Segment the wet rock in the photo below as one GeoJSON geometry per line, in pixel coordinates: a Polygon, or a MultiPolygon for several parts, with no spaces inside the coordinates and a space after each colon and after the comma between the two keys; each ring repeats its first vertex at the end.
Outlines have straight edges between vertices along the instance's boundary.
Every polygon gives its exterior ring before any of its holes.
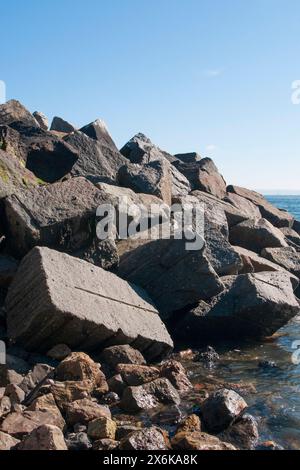
{"type": "Polygon", "coordinates": [[[283,248],[267,248],[262,251],[262,256],[272,262],[277,264],[286,270],[290,272],[299,278],[300,278],[300,252],[298,252],[292,247],[285,247],[283,248]]]}
{"type": "Polygon", "coordinates": [[[225,389],[221,389],[213,393],[201,406],[201,415],[206,429],[210,432],[217,433],[222,431],[229,427],[237,417],[238,418],[247,407],[247,404],[243,398],[234,391],[225,389]]]}
{"type": "Polygon", "coordinates": [[[195,361],[201,362],[203,363],[205,367],[210,368],[214,367],[214,366],[220,359],[220,357],[213,347],[209,346],[208,346],[206,350],[200,353],[195,357],[195,361]]]}
{"type": "Polygon", "coordinates": [[[269,248],[286,247],[287,245],[283,235],[280,230],[272,226],[272,224],[265,219],[259,219],[255,220],[248,220],[236,225],[230,229],[230,240],[231,244],[240,246],[249,250],[259,253],[265,248],[269,248]]]}
{"type": "Polygon", "coordinates": [[[100,439],[102,440],[95,441],[93,444],[93,450],[96,451],[112,451],[118,449],[120,443],[121,442],[110,439],[100,439]]]}
{"type": "Polygon", "coordinates": [[[283,272],[264,272],[260,273],[235,276],[226,278],[227,289],[212,301],[211,305],[200,302],[198,307],[179,317],[174,329],[176,336],[183,339],[189,338],[190,342],[198,342],[200,338],[207,340],[230,338],[258,338],[272,335],[299,312],[299,304],[294,295],[289,275],[283,272]]]}
{"type": "Polygon", "coordinates": [[[161,375],[169,380],[174,387],[181,393],[185,393],[192,389],[193,387],[190,381],[187,376],[186,372],[184,368],[180,362],[174,360],[170,360],[163,363],[160,369],[161,375]]]}
{"type": "Polygon", "coordinates": [[[148,359],[154,359],[168,353],[173,345],[170,337],[155,308],[144,291],[132,286],[116,276],[86,262],[46,248],[35,248],[24,258],[9,290],[6,300],[8,334],[29,350],[47,351],[56,344],[63,343],[74,349],[78,345],[85,351],[101,347],[102,344],[130,343],[134,342],[136,348],[146,352],[148,359]],[[31,296],[31,303],[28,304],[26,295],[31,296]],[[68,312],[68,322],[64,312],[68,312]],[[39,328],[42,321],[43,329],[39,328]],[[101,317],[97,314],[101,310],[101,317]]]}
{"type": "Polygon", "coordinates": [[[163,200],[166,204],[171,205],[172,195],[172,177],[171,166],[169,162],[164,160],[158,160],[144,165],[128,164],[121,167],[118,173],[118,180],[121,185],[130,188],[135,192],[154,195],[163,200]]]}
{"type": "Polygon", "coordinates": [[[105,406],[100,405],[94,402],[89,399],[81,399],[68,404],[67,403],[65,407],[66,413],[66,420],[69,425],[74,425],[78,423],[87,424],[92,421],[98,418],[104,417],[111,418],[111,414],[109,408],[105,406]]]}
{"type": "Polygon", "coordinates": [[[0,451],[8,451],[15,447],[20,441],[17,439],[16,439],[8,434],[1,432],[0,433],[0,451]]]}
{"type": "Polygon", "coordinates": [[[167,438],[164,432],[160,429],[156,427],[149,427],[151,428],[141,430],[133,433],[121,440],[120,446],[120,450],[168,450],[167,438]]]}
{"type": "Polygon", "coordinates": [[[180,404],[180,398],[178,393],[169,380],[165,378],[161,378],[140,386],[132,387],[127,387],[124,392],[122,397],[121,406],[125,411],[134,412],[142,410],[148,410],[156,407],[160,404],[180,404]]]}
{"type": "Polygon", "coordinates": [[[229,443],[223,442],[215,436],[210,435],[199,431],[195,431],[193,432],[179,432],[171,441],[173,449],[180,450],[197,450],[202,451],[206,450],[215,451],[228,451],[237,450],[234,446],[229,443]]]}
{"type": "Polygon", "coordinates": [[[41,112],[35,111],[33,114],[33,116],[38,123],[41,128],[42,129],[47,131],[49,127],[48,118],[41,112]]]}
{"type": "Polygon", "coordinates": [[[205,248],[191,251],[186,249],[186,240],[164,239],[158,240],[142,240],[141,245],[131,251],[120,257],[120,262],[118,274],[122,277],[145,288],[158,307],[162,316],[167,316],[172,312],[197,302],[201,299],[206,299],[212,297],[223,290],[222,283],[211,266],[205,254],[205,248]]]}
{"type": "Polygon", "coordinates": [[[100,404],[107,405],[116,405],[118,402],[119,404],[120,399],[119,395],[116,393],[111,391],[103,395],[102,393],[98,393],[97,389],[93,391],[93,396],[97,398],[100,404]]]}
{"type": "Polygon", "coordinates": [[[29,187],[33,187],[37,185],[38,181],[33,173],[32,173],[24,167],[18,158],[10,154],[0,150],[0,199],[4,198],[8,196],[21,190],[27,189],[29,187]]]}
{"type": "Polygon", "coordinates": [[[138,386],[152,381],[160,377],[160,371],[157,367],[153,367],[141,365],[131,364],[119,364],[117,367],[117,371],[121,376],[124,382],[129,386],[138,386]]]}
{"type": "Polygon", "coordinates": [[[23,256],[27,253],[36,245],[48,246],[76,255],[77,252],[90,246],[96,235],[94,227],[97,206],[106,202],[101,192],[84,178],[78,178],[38,188],[32,190],[24,191],[18,197],[14,195],[6,199],[5,208],[9,231],[13,240],[12,243],[14,250],[19,256],[23,256]]]}
{"type": "Polygon", "coordinates": [[[117,426],[115,422],[111,419],[106,417],[101,417],[89,422],[88,429],[88,436],[92,439],[97,440],[104,439],[108,439],[115,440],[117,426]]]}
{"type": "Polygon", "coordinates": [[[0,286],[3,287],[8,287],[12,281],[18,267],[18,262],[13,258],[9,256],[5,255],[0,255],[0,286]]]}
{"type": "Polygon", "coordinates": [[[9,100],[4,104],[0,105],[0,125],[9,125],[14,122],[19,121],[29,126],[40,127],[37,121],[34,117],[19,101],[15,100],[9,100]]]}
{"type": "Polygon", "coordinates": [[[99,365],[94,362],[87,354],[79,352],[75,352],[70,354],[67,358],[62,361],[56,369],[55,376],[58,381],[91,381],[93,384],[93,388],[101,389],[102,393],[106,393],[108,391],[108,387],[105,376],[100,369],[99,365]]]}
{"type": "Polygon", "coordinates": [[[19,404],[23,402],[25,398],[25,392],[17,385],[13,384],[9,384],[5,389],[5,396],[8,396],[10,399],[12,404],[19,403],[19,404]]]}
{"type": "Polygon", "coordinates": [[[23,412],[14,412],[9,414],[0,425],[0,431],[4,432],[13,436],[17,438],[24,436],[31,433],[35,429],[43,425],[53,425],[63,429],[65,425],[65,421],[60,419],[57,415],[50,412],[36,411],[30,411],[26,410],[23,412]]]}
{"type": "Polygon", "coordinates": [[[85,432],[80,432],[78,433],[68,433],[65,439],[65,441],[69,451],[87,451],[91,449],[92,448],[92,444],[90,440],[85,432]]]}
{"type": "Polygon", "coordinates": [[[72,353],[71,349],[66,345],[64,344],[59,344],[61,345],[56,345],[47,352],[47,356],[48,356],[53,359],[60,361],[64,360],[64,359],[72,353]]]}
{"type": "Polygon", "coordinates": [[[51,127],[50,130],[53,131],[64,133],[70,133],[75,131],[76,130],[74,126],[68,122],[63,119],[59,117],[55,116],[52,121],[51,127]]]}
{"type": "Polygon", "coordinates": [[[66,445],[62,431],[58,427],[51,425],[44,425],[34,430],[27,436],[24,439],[18,446],[18,450],[32,450],[30,451],[36,450],[59,451],[68,450],[66,445]]]}
{"type": "Polygon", "coordinates": [[[257,443],[259,436],[258,430],[257,423],[254,417],[248,414],[245,414],[239,418],[225,431],[217,436],[223,441],[228,442],[232,444],[236,447],[240,449],[246,450],[250,450],[254,448],[257,443]]]}
{"type": "Polygon", "coordinates": [[[236,186],[227,186],[228,193],[233,193],[238,195],[248,200],[254,204],[258,207],[263,218],[268,220],[272,224],[277,227],[290,227],[293,225],[294,219],[292,215],[285,211],[280,210],[267,201],[262,195],[254,191],[243,188],[236,186]]]}
{"type": "Polygon", "coordinates": [[[146,363],[145,359],[141,353],[141,352],[135,349],[128,344],[118,345],[108,347],[103,350],[100,357],[102,361],[108,365],[113,369],[116,369],[119,364],[128,364],[145,365],[146,363]]]}

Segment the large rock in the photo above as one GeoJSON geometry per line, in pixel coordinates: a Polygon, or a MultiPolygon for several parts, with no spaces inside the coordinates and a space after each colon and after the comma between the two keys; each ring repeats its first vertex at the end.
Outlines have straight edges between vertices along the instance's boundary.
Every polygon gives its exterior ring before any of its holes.
{"type": "MultiPolygon", "coordinates": [[[[96,239],[96,211],[98,206],[107,202],[105,196],[87,180],[83,178],[75,178],[64,182],[56,183],[50,186],[42,186],[32,190],[24,191],[18,195],[13,195],[5,200],[5,209],[8,227],[14,250],[18,256],[24,256],[32,248],[37,245],[47,246],[85,258],[91,261],[94,255],[95,264],[101,263],[101,259],[103,243],[96,239]],[[91,248],[92,253],[88,254],[91,248]]],[[[113,258],[113,247],[111,249],[113,258]]]]}
{"type": "Polygon", "coordinates": [[[198,307],[181,316],[180,320],[176,323],[175,332],[178,337],[189,341],[195,344],[202,340],[232,338],[258,338],[271,335],[284,325],[292,318],[299,313],[300,307],[294,293],[289,274],[284,272],[264,272],[253,274],[240,275],[226,278],[226,290],[214,299],[210,304],[201,302],[198,307]]]}
{"type": "Polygon", "coordinates": [[[182,451],[187,451],[185,450],[194,451],[233,451],[237,449],[234,446],[226,442],[221,441],[218,437],[202,432],[198,431],[194,431],[190,432],[180,432],[176,434],[173,438],[171,442],[174,449],[182,451]]]}
{"type": "Polygon", "coordinates": [[[238,194],[232,193],[227,193],[226,198],[225,196],[224,201],[229,203],[231,204],[237,209],[248,216],[249,219],[259,219],[262,217],[259,208],[252,202],[250,200],[240,196],[238,194]]]}
{"type": "Polygon", "coordinates": [[[165,160],[157,160],[144,165],[132,164],[125,165],[121,167],[118,173],[118,179],[121,185],[129,188],[138,193],[142,193],[151,194],[156,196],[163,200],[166,204],[170,205],[172,200],[172,176],[170,163],[165,160]]]}
{"type": "Polygon", "coordinates": [[[144,291],[127,283],[116,276],[86,262],[46,248],[35,248],[23,260],[8,293],[6,301],[8,335],[24,345],[27,350],[47,351],[56,344],[63,343],[74,349],[89,350],[100,349],[102,344],[109,345],[130,343],[136,348],[145,353],[148,359],[154,359],[169,352],[172,347],[172,341],[155,308],[144,291]]]}
{"type": "Polygon", "coordinates": [[[280,229],[286,238],[287,242],[291,245],[295,245],[300,247],[300,235],[293,229],[288,227],[284,227],[280,229]]]}
{"type": "Polygon", "coordinates": [[[51,425],[46,425],[41,426],[34,430],[27,436],[24,439],[18,446],[18,450],[25,451],[63,451],[68,450],[65,442],[63,433],[58,427],[51,425]]]}
{"type": "Polygon", "coordinates": [[[108,347],[103,350],[100,357],[103,362],[113,369],[117,368],[118,364],[128,364],[145,365],[146,362],[141,352],[133,348],[128,344],[118,345],[108,347]]]}
{"type": "Polygon", "coordinates": [[[49,127],[48,118],[41,112],[35,111],[33,114],[34,118],[35,118],[39,125],[42,129],[47,131],[49,127]]]}
{"type": "Polygon", "coordinates": [[[105,155],[103,152],[103,145],[98,141],[88,136],[84,133],[80,131],[77,131],[64,138],[65,142],[72,146],[78,153],[79,157],[69,173],[73,176],[85,176],[94,181],[115,182],[117,170],[126,163],[126,159],[121,154],[117,153],[117,150],[113,150],[105,155]]]}
{"type": "Polygon", "coordinates": [[[50,130],[53,131],[64,133],[70,133],[76,130],[76,128],[71,124],[65,120],[59,117],[55,116],[52,121],[52,122],[50,130]]]}
{"type": "Polygon", "coordinates": [[[191,162],[179,160],[173,162],[174,167],[187,178],[191,186],[192,190],[200,190],[210,194],[220,199],[224,198],[226,194],[226,183],[213,161],[209,158],[204,158],[197,161],[191,162]]]}
{"type": "Polygon", "coordinates": [[[21,190],[27,189],[29,187],[33,187],[37,185],[38,181],[33,173],[32,173],[24,167],[18,158],[10,154],[0,150],[0,200],[8,196],[21,190]]]}
{"type": "Polygon", "coordinates": [[[68,404],[67,403],[65,408],[66,414],[66,420],[68,425],[73,426],[78,423],[85,425],[87,425],[89,422],[102,417],[111,418],[111,414],[109,408],[105,406],[100,405],[95,402],[88,399],[81,399],[68,404]]]}
{"type": "MultiPolygon", "coordinates": [[[[151,142],[151,140],[141,133],[134,136],[121,150],[121,152],[131,163],[145,165],[147,169],[149,163],[160,161],[168,161],[171,163],[177,160],[176,158],[162,150],[151,142]]],[[[172,195],[175,196],[185,195],[189,193],[191,189],[188,179],[173,166],[171,166],[172,182],[172,195]]]]}
{"type": "Polygon", "coordinates": [[[217,436],[225,442],[229,442],[238,448],[244,450],[252,450],[256,445],[259,438],[258,426],[256,420],[250,415],[246,413],[236,420],[230,427],[217,436]]]}
{"type": "Polygon", "coordinates": [[[277,227],[292,227],[294,220],[293,216],[287,212],[279,209],[274,206],[270,203],[260,194],[254,191],[243,188],[236,186],[231,185],[227,187],[228,193],[233,193],[248,200],[258,207],[263,218],[267,219],[270,222],[277,227]]]}
{"type": "Polygon", "coordinates": [[[145,288],[156,303],[162,315],[166,314],[197,302],[201,299],[209,299],[224,289],[222,283],[208,261],[203,248],[191,251],[186,249],[186,240],[162,239],[158,240],[140,240],[140,245],[120,256],[120,263],[118,272],[120,276],[145,288]]]}
{"type": "Polygon", "coordinates": [[[242,263],[240,256],[232,247],[225,236],[221,232],[218,228],[208,222],[206,223],[204,229],[205,237],[205,253],[212,267],[219,276],[231,275],[238,274],[240,269],[241,269],[242,263]]]}
{"type": "Polygon", "coordinates": [[[25,163],[27,169],[31,171],[42,181],[52,183],[60,179],[69,173],[78,158],[78,154],[76,150],[69,145],[60,138],[53,134],[40,128],[26,126],[18,122],[12,124],[9,128],[6,126],[0,128],[1,137],[6,149],[25,163]]]}
{"type": "Polygon", "coordinates": [[[201,159],[202,158],[198,153],[194,152],[190,152],[188,153],[178,154],[174,155],[175,158],[185,163],[192,163],[199,162],[201,159]]]}
{"type": "Polygon", "coordinates": [[[299,278],[300,278],[300,252],[296,251],[293,247],[284,247],[282,248],[267,248],[262,251],[262,256],[271,262],[275,263],[299,278]]]}
{"type": "Polygon", "coordinates": [[[252,251],[259,253],[265,248],[287,247],[287,243],[284,236],[280,230],[273,226],[270,222],[265,219],[250,220],[250,219],[233,226],[230,230],[230,240],[231,244],[243,247],[252,251]]]}
{"type": "Polygon", "coordinates": [[[39,125],[37,121],[34,117],[19,101],[15,100],[10,100],[4,104],[0,105],[0,125],[9,125],[13,123],[19,121],[25,124],[25,125],[39,127],[39,125]]]}
{"type": "Polygon", "coordinates": [[[244,412],[248,405],[242,397],[232,390],[222,389],[215,392],[205,400],[201,407],[201,413],[202,419],[206,428],[209,432],[216,433],[224,431],[237,418],[244,412]]]}

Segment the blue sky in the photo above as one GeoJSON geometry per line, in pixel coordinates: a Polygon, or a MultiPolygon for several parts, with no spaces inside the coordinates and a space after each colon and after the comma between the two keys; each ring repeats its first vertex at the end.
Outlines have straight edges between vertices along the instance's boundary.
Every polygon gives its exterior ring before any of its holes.
{"type": "Polygon", "coordinates": [[[8,99],[17,97],[32,111],[41,110],[51,117],[59,115],[80,126],[99,117],[105,120],[116,143],[121,146],[138,131],[144,132],[158,145],[172,153],[194,151],[213,158],[228,182],[256,189],[279,189],[300,190],[300,107],[291,103],[291,83],[300,78],[300,2],[296,0],[160,0],[29,0],[11,0],[1,4],[1,54],[0,79],[6,82],[8,99]]]}

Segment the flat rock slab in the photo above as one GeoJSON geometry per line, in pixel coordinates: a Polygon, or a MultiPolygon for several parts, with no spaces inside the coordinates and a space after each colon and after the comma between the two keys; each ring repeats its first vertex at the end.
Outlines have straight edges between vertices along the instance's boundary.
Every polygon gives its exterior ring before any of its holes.
{"type": "Polygon", "coordinates": [[[42,247],[36,247],[24,258],[9,290],[6,302],[8,335],[29,350],[47,351],[56,344],[64,343],[71,348],[83,351],[100,350],[107,346],[119,344],[129,344],[142,352],[149,359],[158,358],[171,350],[173,345],[172,341],[154,306],[143,290],[131,285],[118,277],[86,262],[62,253],[42,247]]]}

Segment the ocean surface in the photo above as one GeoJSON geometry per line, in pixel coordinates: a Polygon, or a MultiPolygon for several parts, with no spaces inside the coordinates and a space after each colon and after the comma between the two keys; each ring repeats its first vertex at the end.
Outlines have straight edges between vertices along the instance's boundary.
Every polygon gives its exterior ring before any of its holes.
{"type": "MultiPolygon", "coordinates": [[[[274,441],[286,449],[300,450],[300,318],[299,316],[278,332],[276,336],[270,341],[247,344],[222,345],[222,350],[215,348],[221,356],[221,362],[212,370],[208,372],[199,365],[190,366],[193,383],[200,383],[206,380],[209,375],[212,380],[220,380],[231,383],[254,385],[255,390],[250,391],[244,396],[250,407],[249,412],[256,418],[259,428],[261,441],[274,441]],[[273,361],[276,366],[264,369],[258,366],[260,361],[273,361]]],[[[287,210],[300,220],[300,196],[266,196],[268,200],[279,208],[287,210]]]]}

